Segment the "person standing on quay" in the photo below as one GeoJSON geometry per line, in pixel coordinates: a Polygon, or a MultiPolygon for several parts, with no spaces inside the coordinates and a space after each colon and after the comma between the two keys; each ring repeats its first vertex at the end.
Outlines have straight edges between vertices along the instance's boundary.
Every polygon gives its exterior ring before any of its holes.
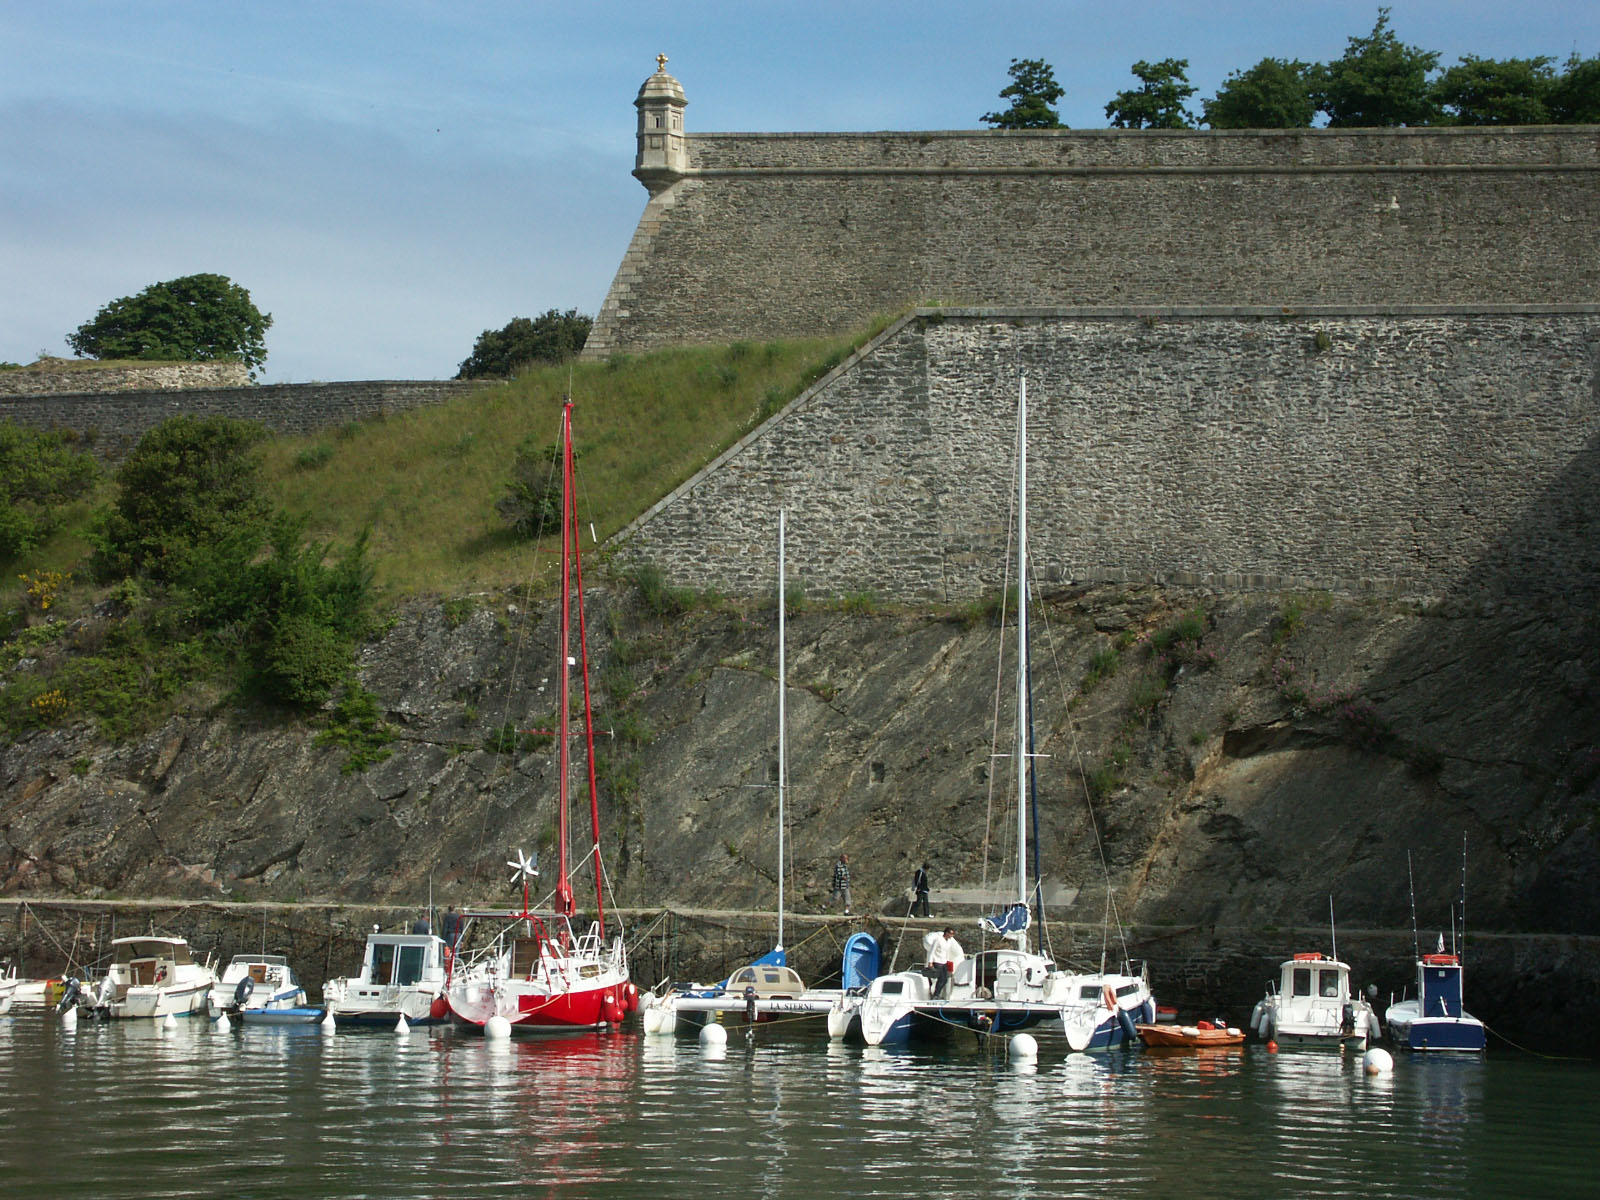
{"type": "Polygon", "coordinates": [[[914,874],[912,885],[914,896],[911,913],[926,918],[930,915],[929,906],[929,896],[930,888],[927,863],[923,863],[914,874]]]}
{"type": "Polygon", "coordinates": [[[834,866],[832,881],[832,893],[842,901],[844,915],[851,915],[851,905],[850,873],[847,854],[842,852],[834,866]]]}

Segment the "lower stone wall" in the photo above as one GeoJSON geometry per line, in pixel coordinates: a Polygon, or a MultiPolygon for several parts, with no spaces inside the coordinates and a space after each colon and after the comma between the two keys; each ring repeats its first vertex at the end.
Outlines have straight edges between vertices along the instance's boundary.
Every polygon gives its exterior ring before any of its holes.
{"type": "Polygon", "coordinates": [[[335,383],[287,384],[226,388],[201,388],[11,397],[0,396],[0,420],[38,428],[72,430],[91,442],[108,458],[118,459],[143,433],[161,421],[176,415],[221,416],[258,422],[276,434],[302,434],[444,401],[487,385],[481,381],[356,381],[335,383]]]}
{"type": "Polygon", "coordinates": [[[668,497],[621,535],[625,559],[654,562],[674,584],[753,595],[771,590],[778,508],[789,509],[788,570],[813,596],[871,592],[887,598],[963,602],[999,588],[1006,577],[1019,373],[1028,376],[1030,531],[1035,568],[1046,581],[1135,581],[1233,588],[1306,588],[1436,596],[1472,581],[1506,592],[1600,591],[1600,370],[1600,308],[1347,311],[1215,310],[926,310],[898,324],[668,497]]]}

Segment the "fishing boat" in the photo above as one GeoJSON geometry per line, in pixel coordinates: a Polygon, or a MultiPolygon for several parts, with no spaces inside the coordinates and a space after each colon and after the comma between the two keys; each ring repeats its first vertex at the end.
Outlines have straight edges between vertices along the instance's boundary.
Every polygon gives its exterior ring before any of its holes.
{"type": "Polygon", "coordinates": [[[1281,964],[1279,983],[1268,985],[1266,995],[1254,1006],[1249,1025],[1264,1041],[1286,1046],[1365,1051],[1370,1041],[1380,1036],[1379,1021],[1370,1004],[1351,990],[1349,965],[1319,952],[1298,953],[1281,964]]]}
{"type": "Polygon", "coordinates": [[[328,980],[323,989],[324,1006],[339,1025],[394,1027],[403,1016],[409,1025],[440,1023],[448,1017],[443,997],[447,979],[447,946],[443,939],[428,933],[386,933],[375,928],[367,937],[359,975],[328,980]]]}
{"type": "Polygon", "coordinates": [[[1449,1051],[1480,1052],[1486,1050],[1486,1032],[1483,1023],[1463,1008],[1463,967],[1458,955],[1445,953],[1441,934],[1438,952],[1421,956],[1417,961],[1417,996],[1390,1004],[1385,1014],[1392,1040],[1400,1047],[1420,1051],[1449,1051]]]}
{"type": "Polygon", "coordinates": [[[185,938],[149,935],[115,939],[111,944],[112,959],[106,975],[94,992],[91,1006],[98,1015],[114,1018],[159,1018],[207,1013],[212,989],[218,980],[209,962],[196,963],[185,938]]]}
{"type": "Polygon", "coordinates": [[[1241,1047],[1246,1037],[1244,1030],[1223,1024],[1201,1021],[1194,1025],[1160,1024],[1140,1024],[1136,1026],[1140,1038],[1146,1047],[1157,1048],[1210,1049],[1241,1047]]]}
{"type": "Polygon", "coordinates": [[[491,941],[473,954],[461,953],[454,959],[444,998],[451,1016],[459,1025],[482,1030],[500,1018],[513,1029],[554,1032],[616,1027],[638,1003],[638,994],[630,981],[624,942],[620,936],[607,941],[589,659],[586,637],[572,437],[572,398],[564,401],[559,447],[562,466],[561,589],[559,616],[557,727],[558,780],[557,813],[558,872],[553,895],[553,912],[541,914],[531,908],[530,884],[538,875],[537,863],[519,850],[510,865],[523,890],[521,908],[508,911],[467,911],[461,942],[467,945],[475,925],[491,925],[491,941]],[[568,859],[574,665],[581,685],[582,733],[592,836],[585,857],[595,882],[595,919],[579,929],[568,859]],[[576,620],[577,656],[571,654],[576,620]]]}
{"type": "Polygon", "coordinates": [[[1026,1031],[1058,1038],[1075,1051],[1138,1043],[1136,1024],[1155,1020],[1155,1003],[1144,969],[1135,972],[1126,957],[1121,971],[1072,972],[1061,969],[1049,955],[1031,947],[1032,893],[1028,869],[1028,811],[1037,784],[1032,749],[1028,608],[1029,570],[1027,515],[1027,393],[1025,376],[1019,386],[1016,476],[1017,480],[1015,774],[1017,790],[1016,897],[1004,912],[981,920],[982,930],[1004,944],[968,956],[947,974],[923,968],[891,973],[872,980],[864,996],[844,1001],[830,1021],[830,1032],[845,1036],[857,1029],[868,1045],[900,1043],[919,1037],[943,1038],[960,1029],[992,1034],[1026,1031]]]}

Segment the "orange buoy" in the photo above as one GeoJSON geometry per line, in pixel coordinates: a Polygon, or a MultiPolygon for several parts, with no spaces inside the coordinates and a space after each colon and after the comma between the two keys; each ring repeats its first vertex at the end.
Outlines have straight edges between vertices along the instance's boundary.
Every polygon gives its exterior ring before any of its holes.
{"type": "Polygon", "coordinates": [[[1278,1044],[1274,1039],[1267,1042],[1267,1049],[1269,1053],[1276,1053],[1278,1050],[1278,1044]]]}

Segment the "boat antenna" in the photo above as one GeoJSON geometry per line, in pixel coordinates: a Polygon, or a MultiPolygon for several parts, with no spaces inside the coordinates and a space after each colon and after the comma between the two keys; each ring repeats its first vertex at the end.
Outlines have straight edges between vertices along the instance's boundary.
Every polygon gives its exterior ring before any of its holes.
{"type": "Polygon", "coordinates": [[[1334,898],[1330,892],[1329,899],[1330,923],[1330,933],[1332,949],[1332,956],[1335,961],[1338,961],[1336,934],[1336,925],[1334,917],[1334,898]]]}
{"type": "Polygon", "coordinates": [[[1027,883],[1027,858],[1028,748],[1026,735],[1028,714],[1027,564],[1026,373],[1023,369],[1019,379],[1017,526],[1017,620],[1018,640],[1016,765],[1017,777],[1017,862],[1018,900],[1027,910],[1030,900],[1027,883]]]}
{"type": "Polygon", "coordinates": [[[1460,909],[1461,917],[1461,924],[1460,943],[1458,951],[1458,962],[1464,962],[1466,923],[1466,883],[1467,861],[1467,834],[1463,832],[1460,909]]]}
{"type": "Polygon", "coordinates": [[[1412,865],[1412,854],[1408,849],[1407,854],[1408,876],[1408,891],[1409,895],[1413,930],[1414,954],[1416,958],[1421,959],[1420,940],[1417,924],[1414,884],[1414,877],[1412,865]]]}
{"type": "Polygon", "coordinates": [[[785,715],[786,671],[785,643],[786,639],[785,546],[786,512],[780,507],[778,535],[778,760],[777,795],[778,826],[777,951],[781,952],[784,946],[785,870],[786,720],[785,715]]]}

